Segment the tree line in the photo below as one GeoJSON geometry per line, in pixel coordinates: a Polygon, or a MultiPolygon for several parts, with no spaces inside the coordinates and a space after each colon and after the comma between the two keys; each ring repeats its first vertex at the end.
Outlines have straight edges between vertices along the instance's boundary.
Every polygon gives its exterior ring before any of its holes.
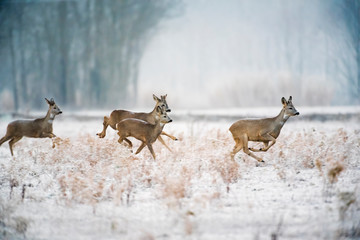
{"type": "Polygon", "coordinates": [[[2,100],[12,102],[14,110],[43,107],[43,97],[54,97],[60,105],[80,107],[93,107],[127,105],[134,104],[137,98],[139,64],[148,42],[163,20],[179,14],[181,7],[180,0],[85,0],[80,1],[60,0],[1,0],[0,5],[0,57],[1,61],[0,78],[0,94],[7,92],[6,98],[2,100]]]}

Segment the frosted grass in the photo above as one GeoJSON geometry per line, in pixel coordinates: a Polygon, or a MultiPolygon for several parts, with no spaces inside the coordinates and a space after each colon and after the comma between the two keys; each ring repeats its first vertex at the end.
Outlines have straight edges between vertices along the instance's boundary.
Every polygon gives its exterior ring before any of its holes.
{"type": "MultiPolygon", "coordinates": [[[[169,151],[158,142],[153,145],[158,160],[153,161],[147,147],[138,156],[130,152],[128,148],[118,144],[115,131],[108,129],[106,139],[99,139],[95,134],[102,129],[101,121],[77,121],[62,119],[54,122],[54,133],[62,140],[57,140],[55,150],[51,146],[51,139],[23,139],[14,146],[15,159],[11,158],[7,142],[0,147],[0,228],[4,238],[51,239],[267,239],[272,237],[284,239],[345,239],[359,236],[360,222],[359,185],[360,127],[357,122],[293,122],[289,121],[284,127],[275,145],[266,153],[256,153],[267,162],[258,168],[253,160],[240,151],[236,156],[236,162],[231,162],[229,154],[234,144],[228,129],[230,122],[209,123],[203,122],[174,122],[165,126],[165,131],[178,137],[180,141],[173,141],[165,137],[167,143],[173,152],[169,151]]],[[[0,134],[5,134],[6,121],[1,121],[0,134]]],[[[140,144],[134,138],[134,151],[140,144]]]]}

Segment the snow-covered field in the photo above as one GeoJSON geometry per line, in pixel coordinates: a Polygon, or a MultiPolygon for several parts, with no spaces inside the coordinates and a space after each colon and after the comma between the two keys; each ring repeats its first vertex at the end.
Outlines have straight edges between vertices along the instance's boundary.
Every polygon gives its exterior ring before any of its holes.
{"type": "MultiPolygon", "coordinates": [[[[136,156],[124,146],[118,144],[115,131],[109,128],[103,140],[94,135],[102,130],[102,119],[84,121],[68,119],[63,115],[54,121],[54,133],[59,137],[53,150],[51,139],[35,139],[25,138],[14,145],[15,158],[11,157],[7,142],[0,147],[0,239],[240,239],[360,239],[360,124],[356,121],[340,121],[324,122],[295,120],[291,118],[284,126],[276,144],[266,153],[255,153],[267,162],[257,168],[254,159],[248,157],[241,151],[236,157],[236,163],[229,159],[234,142],[228,129],[232,122],[221,121],[217,122],[174,122],[167,125],[164,130],[180,139],[176,141],[164,137],[172,152],[168,151],[161,143],[155,142],[154,149],[158,159],[153,160],[147,147],[136,156]]],[[[0,119],[0,138],[5,134],[6,126],[10,119],[0,119]]],[[[140,144],[134,138],[134,151],[140,144]]]]}

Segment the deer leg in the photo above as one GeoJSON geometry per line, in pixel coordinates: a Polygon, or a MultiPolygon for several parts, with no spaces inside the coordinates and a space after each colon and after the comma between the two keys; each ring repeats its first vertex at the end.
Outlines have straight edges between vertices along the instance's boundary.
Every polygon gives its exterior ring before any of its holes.
{"type": "Polygon", "coordinates": [[[264,143],[264,148],[261,148],[257,150],[258,149],[254,149],[252,148],[250,149],[249,147],[250,151],[252,149],[252,151],[259,152],[265,152],[272,146],[269,146],[269,141],[262,142],[264,143]]]}
{"type": "Polygon", "coordinates": [[[50,132],[51,133],[47,132],[42,132],[40,136],[42,138],[51,138],[52,142],[52,148],[55,148],[55,144],[53,138],[57,136],[56,135],[50,132]]]}
{"type": "Polygon", "coordinates": [[[231,158],[233,161],[236,154],[237,153],[243,148],[241,140],[238,138],[234,139],[235,141],[235,145],[232,152],[231,153],[231,158]]]}
{"type": "Polygon", "coordinates": [[[243,143],[243,151],[248,155],[252,157],[258,161],[260,162],[264,162],[263,159],[260,158],[255,155],[251,152],[250,151],[248,147],[248,139],[247,135],[244,135],[242,139],[243,143]]]}
{"type": "Polygon", "coordinates": [[[22,138],[23,137],[14,137],[10,140],[9,145],[11,154],[13,157],[13,151],[12,146],[22,138]]]}
{"type": "Polygon", "coordinates": [[[39,137],[42,138],[48,138],[46,137],[51,138],[57,137],[56,136],[56,135],[50,132],[51,133],[47,132],[42,132],[39,137]]]}
{"type": "Polygon", "coordinates": [[[156,157],[152,146],[151,143],[148,143],[146,144],[152,155],[154,159],[155,161],[156,159],[156,157]]]}
{"type": "Polygon", "coordinates": [[[173,151],[167,146],[167,145],[161,136],[160,137],[159,135],[157,139],[171,152],[173,151]]]}
{"type": "Polygon", "coordinates": [[[131,141],[127,139],[127,138],[123,136],[118,132],[119,137],[118,142],[120,144],[122,144],[124,140],[126,141],[128,145],[127,146],[130,150],[132,153],[132,146],[133,146],[131,141]]]}
{"type": "Polygon", "coordinates": [[[263,134],[262,138],[265,139],[264,144],[264,148],[256,149],[252,148],[248,148],[252,151],[255,152],[265,152],[276,143],[276,139],[275,138],[268,134],[264,135],[263,134]],[[269,142],[271,142],[270,144],[269,146],[269,142]]]}
{"type": "Polygon", "coordinates": [[[263,149],[267,147],[268,147],[269,141],[265,141],[263,142],[264,144],[264,148],[257,149],[251,148],[248,149],[255,152],[257,152],[263,151],[263,149]]]}
{"type": "Polygon", "coordinates": [[[138,149],[137,150],[135,154],[137,154],[142,151],[142,150],[146,145],[143,141],[142,143],[138,149]]]}
{"type": "Polygon", "coordinates": [[[161,134],[162,135],[164,135],[170,138],[175,141],[179,140],[176,138],[176,137],[166,133],[167,132],[162,131],[161,134]]]}
{"type": "Polygon", "coordinates": [[[129,149],[132,151],[130,152],[134,152],[132,150],[133,145],[131,141],[129,139],[125,138],[123,139],[128,143],[129,147],[129,149]]]}
{"type": "MultiPolygon", "coordinates": [[[[253,148],[249,148],[250,151],[257,152],[264,151],[261,149],[264,149],[264,148],[257,149],[253,148]]],[[[265,149],[266,147],[268,146],[269,142],[270,141],[265,141],[263,142],[264,144],[265,149]]]]}
{"type": "Polygon", "coordinates": [[[104,138],[106,135],[106,130],[109,124],[108,121],[109,123],[109,118],[106,116],[104,116],[103,127],[103,129],[101,133],[97,133],[96,136],[97,134],[100,138],[104,138]]]}
{"type": "Polygon", "coordinates": [[[11,140],[11,136],[5,135],[4,137],[0,139],[0,146],[5,142],[9,140],[10,138],[11,140]]]}
{"type": "Polygon", "coordinates": [[[276,143],[276,139],[269,135],[273,140],[270,140],[271,144],[270,142],[270,145],[265,145],[265,148],[261,150],[264,151],[265,151],[265,152],[276,143]]]}
{"type": "Polygon", "coordinates": [[[119,136],[118,143],[121,144],[125,138],[126,137],[122,136],[123,135],[119,132],[117,133],[119,136]]]}
{"type": "Polygon", "coordinates": [[[131,149],[133,146],[132,142],[128,139],[127,138],[124,139],[128,144],[131,149]]]}

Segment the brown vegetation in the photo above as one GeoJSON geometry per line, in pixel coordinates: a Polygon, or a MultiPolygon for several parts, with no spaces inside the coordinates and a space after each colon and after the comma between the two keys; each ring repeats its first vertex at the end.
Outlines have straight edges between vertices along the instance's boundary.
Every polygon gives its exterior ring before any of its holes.
{"type": "MultiPolygon", "coordinates": [[[[5,170],[2,176],[8,186],[6,192],[6,198],[20,202],[24,198],[24,205],[28,201],[45,201],[49,196],[61,205],[91,205],[95,214],[98,206],[108,203],[128,209],[143,201],[155,201],[176,215],[179,220],[177,224],[185,235],[194,235],[199,231],[198,218],[202,211],[212,208],[229,210],[231,205],[238,204],[240,208],[246,207],[253,211],[267,199],[258,199],[254,197],[266,192],[271,195],[272,188],[282,184],[296,197],[301,185],[321,184],[313,188],[321,193],[313,192],[310,201],[321,196],[322,185],[329,186],[335,191],[351,169],[356,165],[360,147],[359,135],[344,129],[320,130],[316,126],[312,128],[296,128],[296,124],[285,130],[277,140],[276,148],[270,148],[266,157],[267,164],[259,168],[255,167],[255,163],[250,156],[240,154],[232,161],[229,153],[233,143],[230,133],[222,128],[201,128],[194,125],[193,131],[185,132],[168,131],[182,138],[178,143],[168,139],[167,143],[174,151],[168,152],[161,143],[155,142],[154,147],[157,157],[155,162],[148,151],[143,151],[137,155],[129,151],[125,146],[119,145],[115,134],[105,139],[100,139],[90,134],[81,134],[73,137],[58,139],[57,148],[52,149],[50,144],[44,144],[45,140],[24,139],[19,145],[19,157],[14,161],[7,159],[1,160],[1,166],[5,170]],[[247,193],[248,202],[227,202],[240,188],[247,193]],[[271,178],[271,182],[263,182],[262,174],[266,175],[267,179],[271,178]],[[305,178],[303,174],[308,174],[311,178],[305,178]],[[257,187],[251,186],[257,181],[257,187]],[[27,188],[22,186],[33,186],[27,188]]],[[[343,203],[342,218],[346,220],[354,204],[353,197],[343,203]]],[[[334,194],[327,194],[326,198],[334,201],[334,194]]],[[[285,217],[283,226],[285,233],[288,226],[285,217]]],[[[4,149],[0,154],[8,154],[8,150],[4,149]]],[[[280,202],[280,196],[271,197],[280,202]]],[[[134,142],[135,147],[141,146],[139,142],[134,142]]],[[[250,147],[258,147],[255,142],[250,147]]]]}

